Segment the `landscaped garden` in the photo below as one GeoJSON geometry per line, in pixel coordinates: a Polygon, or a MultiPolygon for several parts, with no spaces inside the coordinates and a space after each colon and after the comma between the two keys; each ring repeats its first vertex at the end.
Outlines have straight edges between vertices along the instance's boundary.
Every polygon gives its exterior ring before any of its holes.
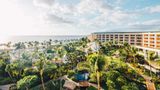
{"type": "Polygon", "coordinates": [[[147,62],[152,59],[153,63],[155,58],[158,60],[158,57],[153,57],[155,55],[149,55],[147,61],[144,57],[144,56],[139,54],[139,50],[127,44],[128,43],[122,44],[118,44],[115,42],[107,42],[103,43],[95,41],[98,46],[95,51],[92,49],[92,45],[87,45],[91,43],[87,38],[83,38],[80,40],[63,44],[64,43],[60,42],[54,45],[51,45],[51,39],[46,45],[47,47],[40,48],[38,42],[31,42],[26,44],[35,49],[30,51],[25,48],[24,43],[15,44],[16,49],[13,51],[17,52],[21,51],[19,55],[20,55],[16,60],[12,60],[12,57],[9,55],[13,52],[5,50],[0,53],[0,87],[3,85],[11,84],[10,89],[13,90],[63,90],[67,88],[77,90],[75,89],[88,90],[98,90],[102,89],[107,90],[147,90],[146,80],[145,76],[149,77],[153,83],[155,83],[157,90],[160,89],[160,78],[159,80],[160,75],[155,73],[150,70],[144,68],[142,65],[152,66],[147,62]]]}

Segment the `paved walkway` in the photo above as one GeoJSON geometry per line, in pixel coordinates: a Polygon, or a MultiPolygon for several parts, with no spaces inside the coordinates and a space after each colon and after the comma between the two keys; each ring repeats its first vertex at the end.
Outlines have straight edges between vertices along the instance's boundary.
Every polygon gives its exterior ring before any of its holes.
{"type": "Polygon", "coordinates": [[[147,81],[146,80],[147,89],[150,90],[157,90],[155,88],[155,84],[153,82],[147,81]]]}
{"type": "Polygon", "coordinates": [[[152,78],[148,76],[142,74],[144,73],[140,72],[141,71],[136,68],[132,66],[128,63],[127,63],[129,67],[130,67],[136,71],[137,71],[138,74],[142,76],[145,80],[146,82],[147,90],[156,90],[154,82],[151,82],[151,80],[152,78]]]}
{"type": "MultiPolygon", "coordinates": [[[[96,84],[90,83],[89,82],[90,86],[92,86],[98,89],[98,85],[96,84]]],[[[104,90],[101,86],[100,89],[100,90],[104,90]]]]}
{"type": "MultiPolygon", "coordinates": [[[[70,79],[69,79],[67,75],[66,75],[61,78],[67,80],[74,82],[72,83],[74,83],[78,86],[80,86],[79,83],[76,82],[70,79]]],[[[94,87],[98,89],[98,85],[93,83],[89,83],[89,85],[94,87]]],[[[100,90],[104,90],[101,86],[100,89],[100,90]]]]}
{"type": "Polygon", "coordinates": [[[158,62],[154,61],[150,61],[150,65],[155,68],[158,69],[160,69],[160,64],[159,66],[158,62]]]}
{"type": "Polygon", "coordinates": [[[9,90],[9,87],[13,84],[10,84],[6,85],[0,85],[0,90],[9,90]]]}
{"type": "Polygon", "coordinates": [[[151,71],[155,73],[155,74],[159,72],[160,71],[156,69],[147,65],[143,65],[139,64],[139,65],[144,67],[145,69],[150,70],[151,68],[151,71]]]}
{"type": "Polygon", "coordinates": [[[147,90],[156,90],[155,85],[152,81],[151,83],[151,79],[153,78],[143,75],[141,75],[146,81],[147,90]]]}

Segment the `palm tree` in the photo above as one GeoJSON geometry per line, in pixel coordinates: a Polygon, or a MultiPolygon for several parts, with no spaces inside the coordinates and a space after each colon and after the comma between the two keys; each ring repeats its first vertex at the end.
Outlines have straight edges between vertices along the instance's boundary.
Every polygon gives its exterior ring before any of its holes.
{"type": "Polygon", "coordinates": [[[35,41],[34,44],[35,47],[39,47],[39,44],[41,44],[37,41],[35,41]]]}
{"type": "Polygon", "coordinates": [[[130,50],[130,57],[131,55],[134,59],[134,63],[135,63],[137,58],[136,59],[136,55],[138,55],[137,51],[138,53],[138,49],[134,47],[131,47],[130,50]]]}
{"type": "Polygon", "coordinates": [[[106,65],[104,56],[97,54],[93,54],[89,56],[88,59],[88,60],[90,64],[93,68],[93,72],[96,73],[97,81],[98,86],[98,90],[100,90],[100,74],[104,69],[106,65]]]}
{"type": "Polygon", "coordinates": [[[37,68],[39,72],[41,80],[43,90],[45,90],[45,88],[43,76],[44,70],[44,66],[46,62],[46,59],[45,54],[41,53],[39,54],[40,58],[40,59],[38,63],[35,64],[37,64],[37,68]]]}
{"type": "Polygon", "coordinates": [[[129,43],[124,43],[123,48],[122,47],[119,51],[121,55],[123,58],[123,60],[124,58],[126,62],[131,62],[132,59],[134,63],[135,63],[138,58],[136,57],[138,54],[138,49],[129,45],[127,44],[129,43]]]}
{"type": "MultiPolygon", "coordinates": [[[[13,80],[13,76],[16,80],[19,80],[22,76],[23,71],[24,67],[24,65],[23,61],[18,61],[7,65],[5,69],[5,70],[8,74],[12,80],[13,80]]],[[[13,81],[13,82],[14,82],[15,81],[13,81]]]]}
{"type": "Polygon", "coordinates": [[[5,45],[9,48],[10,48],[12,43],[10,42],[9,42],[5,45]]]}
{"type": "Polygon", "coordinates": [[[148,51],[150,52],[146,53],[148,54],[146,60],[147,58],[148,63],[149,61],[150,70],[150,74],[151,78],[152,76],[151,70],[152,72],[151,68],[151,64],[150,61],[154,61],[154,60],[158,59],[158,57],[155,52],[148,51]]]}
{"type": "Polygon", "coordinates": [[[121,48],[120,50],[119,48],[119,53],[121,57],[119,57],[123,60],[125,61],[123,62],[127,62],[129,57],[129,51],[123,48],[121,48]]]}
{"type": "Polygon", "coordinates": [[[28,42],[28,46],[29,48],[33,47],[33,43],[32,42],[28,42]]]}
{"type": "Polygon", "coordinates": [[[14,46],[17,48],[15,49],[25,49],[26,47],[24,43],[22,42],[18,42],[20,43],[16,43],[14,46]]]}
{"type": "Polygon", "coordinates": [[[13,78],[11,74],[11,69],[9,64],[8,64],[5,69],[5,70],[8,74],[9,76],[12,81],[13,82],[14,82],[13,78]]]}

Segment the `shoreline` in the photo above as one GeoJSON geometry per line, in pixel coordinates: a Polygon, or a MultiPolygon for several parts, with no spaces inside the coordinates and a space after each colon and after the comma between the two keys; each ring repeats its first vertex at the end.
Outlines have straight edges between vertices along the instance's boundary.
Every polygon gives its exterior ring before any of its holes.
{"type": "Polygon", "coordinates": [[[58,40],[59,41],[71,40],[75,39],[79,39],[87,36],[83,35],[53,35],[55,36],[47,35],[23,35],[21,36],[10,36],[5,39],[7,40],[0,40],[0,46],[3,45],[4,45],[10,42],[16,44],[14,43],[25,42],[37,42],[35,41],[42,42],[46,42],[50,40],[54,41],[58,40]]]}

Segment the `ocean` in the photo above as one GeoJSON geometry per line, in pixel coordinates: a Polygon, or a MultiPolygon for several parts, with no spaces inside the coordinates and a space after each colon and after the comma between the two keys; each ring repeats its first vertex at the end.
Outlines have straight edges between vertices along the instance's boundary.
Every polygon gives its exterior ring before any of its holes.
{"type": "Polygon", "coordinates": [[[20,42],[24,42],[37,41],[41,42],[45,41],[49,41],[51,38],[52,41],[57,40],[68,40],[75,39],[79,39],[86,36],[81,35],[65,35],[63,36],[12,36],[5,38],[1,38],[0,43],[5,43],[10,42],[15,43],[20,42]]]}

